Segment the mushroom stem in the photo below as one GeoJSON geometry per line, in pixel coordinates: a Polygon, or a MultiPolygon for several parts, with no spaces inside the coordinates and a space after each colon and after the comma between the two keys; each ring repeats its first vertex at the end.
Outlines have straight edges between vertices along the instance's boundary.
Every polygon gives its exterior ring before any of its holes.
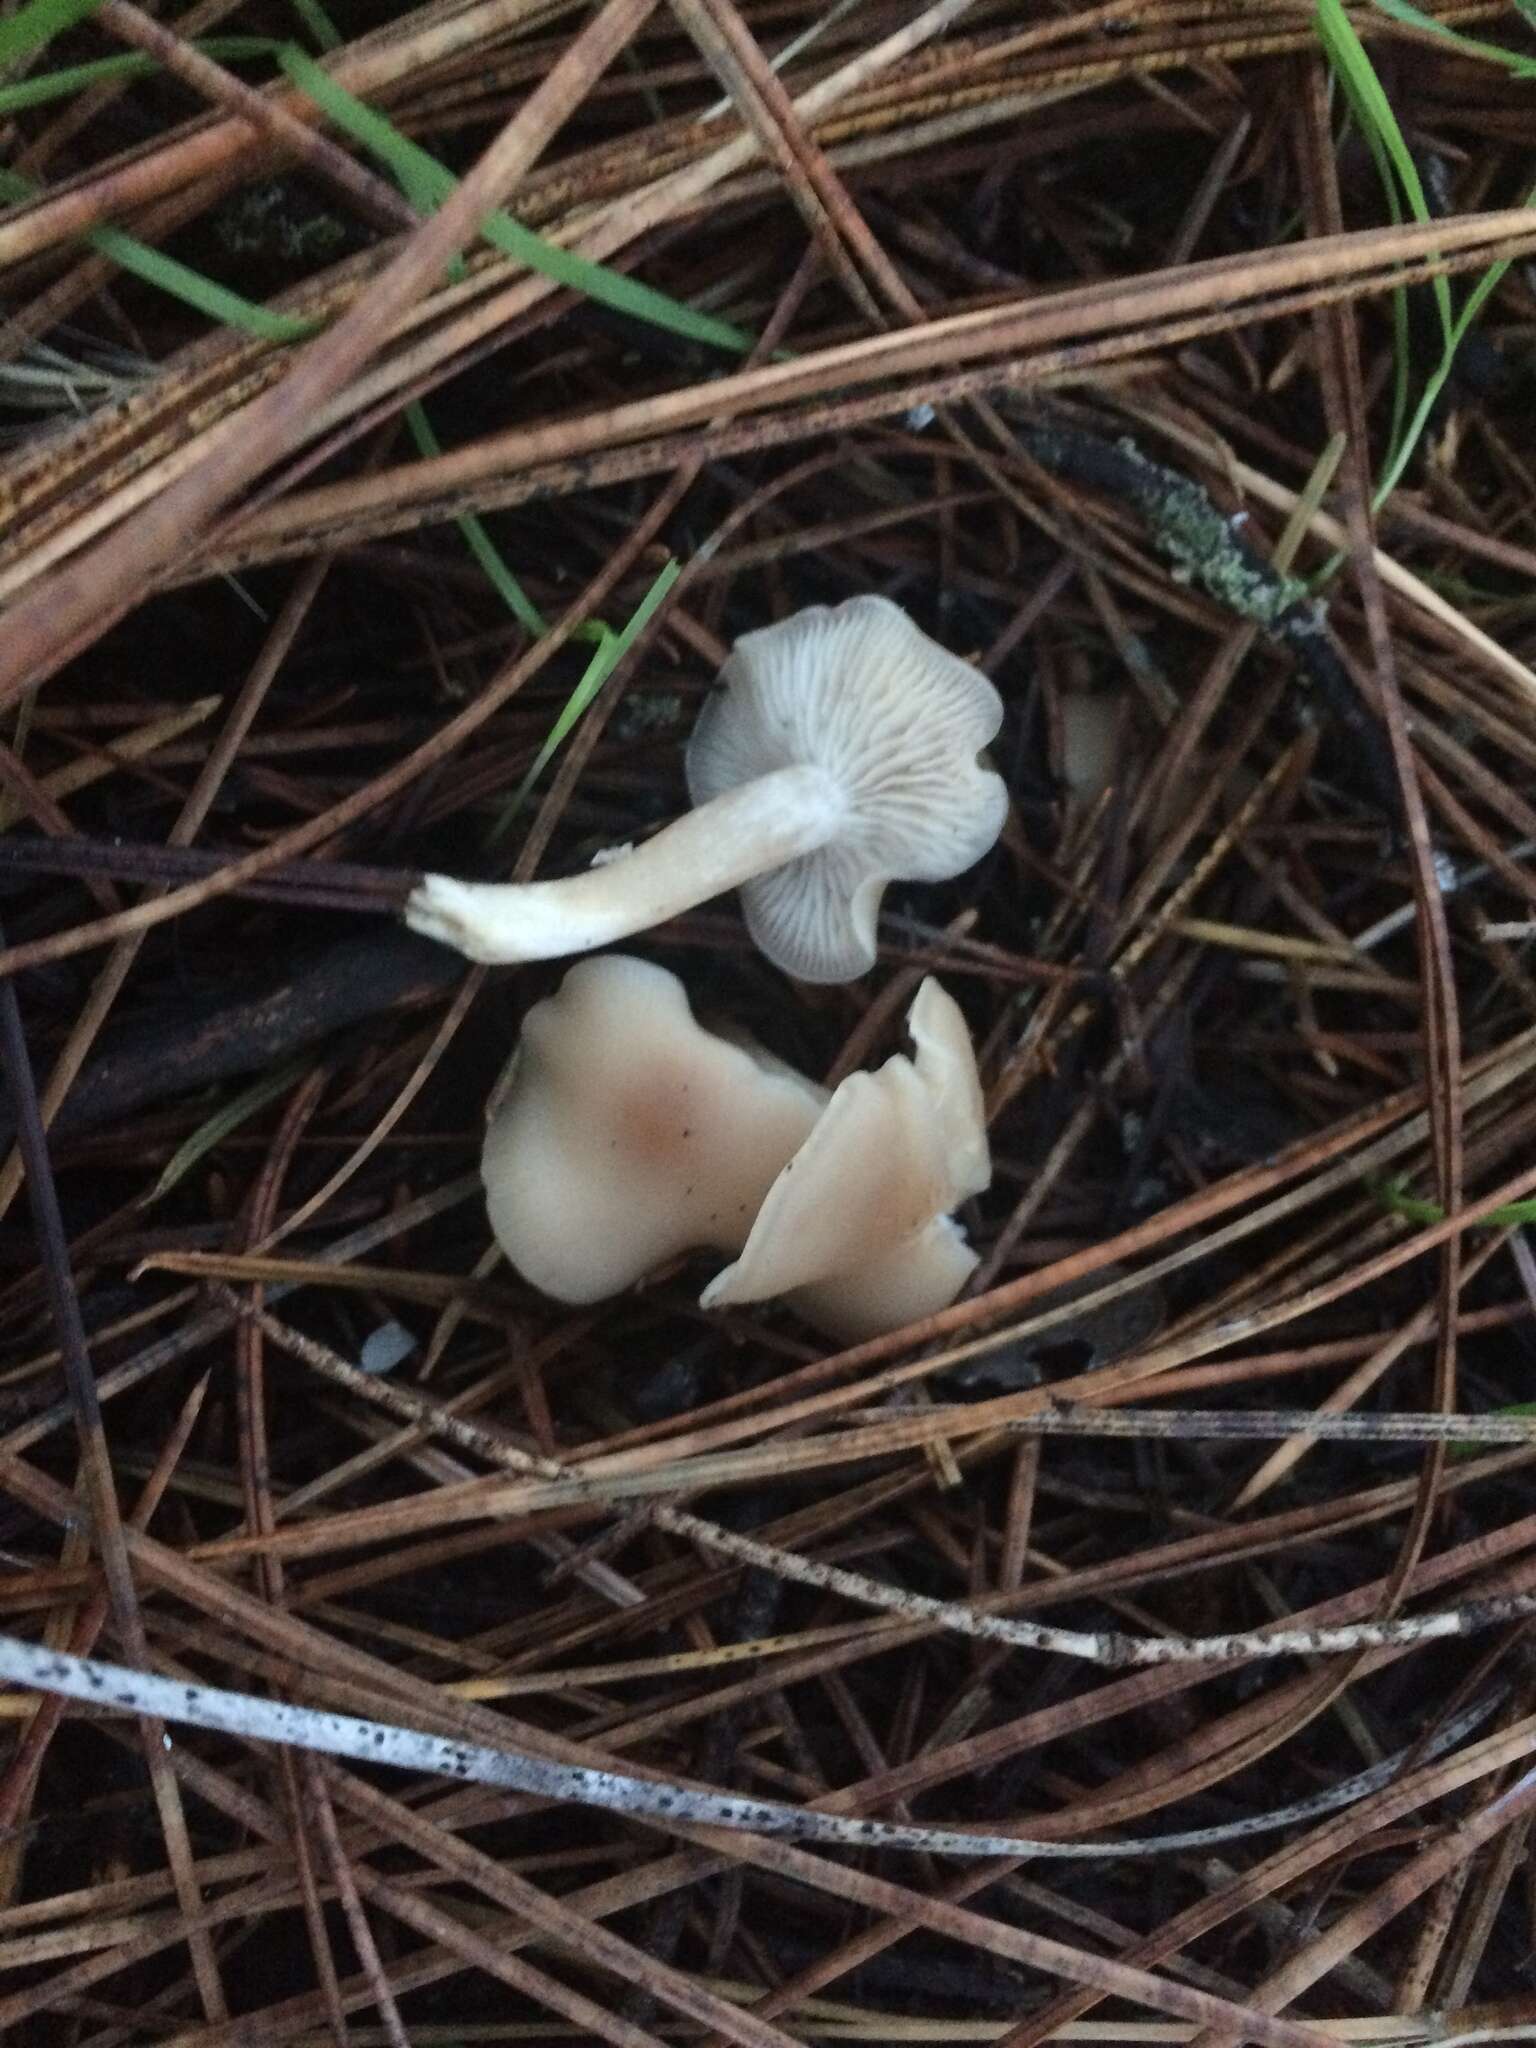
{"type": "Polygon", "coordinates": [[[476,885],[429,873],[405,903],[405,921],[415,931],[454,947],[480,964],[527,962],[587,952],[651,927],[826,845],[847,820],[848,802],[837,780],[820,767],[805,765],[775,770],[729,790],[674,821],[636,849],[580,874],[551,882],[476,885]]]}

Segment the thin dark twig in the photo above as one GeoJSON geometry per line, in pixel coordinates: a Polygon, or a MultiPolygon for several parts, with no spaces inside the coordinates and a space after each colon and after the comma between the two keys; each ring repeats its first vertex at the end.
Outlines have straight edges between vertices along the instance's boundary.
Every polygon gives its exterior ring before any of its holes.
{"type": "MultiPolygon", "coordinates": [[[[101,1408],[54,1179],[48,1143],[14,982],[7,981],[0,1003],[0,1043],[48,1295],[80,1442],[93,1530],[119,1640],[135,1663],[148,1664],[149,1652],[114,1483],[101,1408]]],[[[202,1902],[176,1782],[165,1761],[163,1722],[152,1715],[141,1718],[141,1736],[179,1902],[188,1919],[201,1918],[202,1902]]],[[[210,2023],[228,2018],[214,1948],[205,1929],[193,1926],[187,1934],[199,1991],[210,2023]]]]}
{"type": "MultiPolygon", "coordinates": [[[[0,840],[0,873],[40,873],[154,883],[195,881],[220,873],[243,854],[204,848],[146,845],[80,838],[58,840],[9,836],[0,840]]],[[[249,898],[304,906],[364,912],[396,912],[421,877],[418,871],[327,861],[284,861],[233,892],[249,898]]]]}
{"type": "Polygon", "coordinates": [[[88,1476],[92,1517],[111,1596],[115,1622],[126,1643],[143,1640],[136,1593],[121,1532],[100,1407],[52,1167],[14,982],[8,980],[0,996],[0,1044],[30,1196],[33,1222],[70,1398],[74,1409],[88,1476]]]}

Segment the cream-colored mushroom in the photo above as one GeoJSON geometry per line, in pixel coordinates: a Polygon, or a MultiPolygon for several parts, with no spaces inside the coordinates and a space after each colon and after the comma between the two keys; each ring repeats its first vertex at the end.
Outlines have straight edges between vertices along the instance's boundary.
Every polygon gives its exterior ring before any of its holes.
{"type": "MultiPolygon", "coordinates": [[[[1098,805],[1112,788],[1134,794],[1147,774],[1148,750],[1138,738],[1133,701],[1126,687],[1097,692],[1065,691],[1057,699],[1059,738],[1057,771],[1069,798],[1070,814],[1080,818],[1098,805]]],[[[1146,813],[1144,828],[1153,840],[1161,839],[1191,811],[1213,774],[1213,760],[1205,750],[1198,749],[1184,761],[1175,777],[1156,794],[1146,813]]],[[[1217,792],[1217,816],[1230,816],[1251,791],[1257,778],[1240,763],[1217,792]]]]}
{"type": "Polygon", "coordinates": [[[908,1018],[914,1053],[892,1057],[877,1073],[852,1074],[831,1095],[748,1040],[722,1037],[697,1025],[677,977],[638,959],[609,955],[572,967],[559,991],[528,1012],[508,1088],[487,1130],[482,1165],[492,1230],[513,1266],[532,1284],[561,1301],[587,1304],[620,1291],[681,1252],[703,1246],[741,1254],[700,1297],[705,1307],[785,1297],[808,1322],[845,1341],[900,1326],[951,1301],[977,1262],[948,1211],[990,1181],[990,1163],[972,1047],[960,1010],[932,979],[923,982],[908,1018]]]}
{"type": "Polygon", "coordinates": [[[1111,787],[1123,782],[1128,744],[1128,704],[1124,692],[1115,690],[1094,693],[1074,689],[1058,696],[1059,776],[1077,810],[1086,812],[1099,802],[1111,787]]]}
{"type": "Polygon", "coordinates": [[[739,1249],[775,1176],[813,1128],[827,1093],[749,1044],[727,1042],[696,1024],[680,981],[662,968],[629,956],[607,955],[573,966],[555,995],[533,1006],[525,1018],[509,1086],[487,1130],[481,1159],[488,1213],[496,1238],[517,1272],[543,1292],[569,1304],[593,1302],[619,1292],[673,1257],[698,1246],[739,1249]]]}
{"type": "Polygon", "coordinates": [[[933,1313],[953,1300],[979,1261],[949,1211],[990,1184],[991,1164],[972,1044],[959,1008],[931,977],[923,983],[907,1019],[915,1054],[893,1056],[876,1073],[855,1073],[840,1084],[806,1140],[774,1181],[738,1260],[709,1284],[700,1300],[706,1308],[783,1297],[810,1323],[843,1341],[859,1341],[933,1313]]]}
{"type": "Polygon", "coordinates": [[[405,916],[411,927],[488,964],[550,958],[606,946],[739,886],[753,939],[773,962],[805,981],[830,982],[855,978],[874,963],[879,902],[892,879],[947,880],[976,862],[1001,832],[1008,802],[1004,785],[977,759],[1001,722],[1001,700],[986,677],[924,635],[899,607],[880,597],[862,595],[833,608],[813,607],[740,639],[721,672],[722,690],[706,706],[687,749],[687,774],[695,809],[625,855],[563,881],[480,885],[429,874],[409,898],[405,916]]]}

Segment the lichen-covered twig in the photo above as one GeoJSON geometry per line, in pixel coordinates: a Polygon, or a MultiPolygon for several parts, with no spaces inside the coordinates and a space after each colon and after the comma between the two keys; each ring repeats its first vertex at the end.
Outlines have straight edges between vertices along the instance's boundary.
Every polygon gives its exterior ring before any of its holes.
{"type": "Polygon", "coordinates": [[[1399,810],[1398,783],[1383,731],[1354,686],[1327,633],[1325,608],[1304,583],[1268,565],[1246,536],[1247,514],[1224,514],[1201,483],[1146,456],[1129,437],[1111,441],[1056,416],[1027,414],[1004,400],[1023,448],[1045,470],[1134,507],[1178,580],[1196,584],[1233,616],[1250,622],[1289,651],[1332,715],[1355,742],[1376,796],[1395,827],[1399,810]]]}

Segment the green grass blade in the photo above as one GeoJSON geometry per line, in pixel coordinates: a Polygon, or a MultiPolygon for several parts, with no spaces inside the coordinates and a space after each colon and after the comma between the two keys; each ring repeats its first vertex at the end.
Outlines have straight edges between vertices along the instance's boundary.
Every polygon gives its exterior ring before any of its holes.
{"type": "MultiPolygon", "coordinates": [[[[121,267],[219,323],[232,326],[261,340],[291,343],[315,332],[315,322],[270,311],[120,230],[104,226],[87,232],[83,239],[98,252],[108,256],[121,267]]],[[[0,199],[15,201],[30,198],[36,189],[32,182],[9,170],[0,170],[0,199]]]]}
{"type": "MultiPolygon", "coordinates": [[[[1377,11],[1417,29],[1437,36],[1454,45],[1461,54],[1500,66],[1518,78],[1536,78],[1536,59],[1468,35],[1406,0],[1373,0],[1377,11]]],[[[1536,26],[1536,7],[1528,0],[1515,0],[1516,8],[1532,26],[1536,26]]]]}
{"type": "Polygon", "coordinates": [[[239,329],[259,339],[279,343],[299,341],[316,332],[317,321],[275,313],[116,228],[92,230],[85,239],[101,253],[107,255],[121,267],[219,323],[239,329]]]}
{"type": "MultiPolygon", "coordinates": [[[[1394,220],[1400,218],[1398,194],[1417,220],[1426,224],[1432,219],[1414,161],[1377,75],[1339,0],[1316,0],[1315,27],[1381,174],[1394,220]]],[[[1407,329],[1405,295],[1395,292],[1393,304],[1396,370],[1392,424],[1387,459],[1372,502],[1379,509],[1396,487],[1419,442],[1452,369],[1457,351],[1509,266],[1500,261],[1479,278],[1459,313],[1454,313],[1448,280],[1439,276],[1431,282],[1442,331],[1442,352],[1410,417],[1406,408],[1407,329]]],[[[1379,10],[1418,28],[1431,28],[1459,44],[1471,42],[1404,0],[1374,0],[1379,10]]],[[[1513,59],[1513,53],[1496,51],[1493,45],[1480,45],[1468,53],[1513,59]]],[[[1536,76],[1536,61],[1517,59],[1519,75],[1536,76]]],[[[1331,574],[1340,558],[1336,556],[1324,575],[1331,574]]],[[[1535,188],[1524,203],[1536,204],[1535,188]]]]}
{"type": "MultiPolygon", "coordinates": [[[[1398,483],[1453,367],[1457,349],[1509,267],[1508,259],[1495,263],[1477,282],[1455,322],[1440,363],[1428,379],[1419,403],[1389,461],[1373,496],[1373,506],[1379,510],[1398,483]]],[[[1526,200],[1527,205],[1536,204],[1536,190],[1526,200]]]]}
{"type": "Polygon", "coordinates": [[[547,736],[535,760],[496,819],[487,837],[487,846],[494,846],[502,839],[530,794],[533,786],[624,655],[632,648],[679,576],[681,566],[673,559],[662,568],[626,625],[616,633],[607,627],[585,670],[547,736]]]}
{"type": "MultiPolygon", "coordinates": [[[[1437,1203],[1407,1195],[1399,1182],[1390,1181],[1376,1184],[1373,1190],[1383,1207],[1411,1222],[1431,1226],[1444,1220],[1447,1212],[1437,1203]]],[[[1536,1223],[1536,1199],[1524,1199],[1497,1207],[1469,1221],[1468,1228],[1508,1228],[1536,1223]]]]}
{"type": "Polygon", "coordinates": [[[100,0],[30,0],[0,24],[0,67],[8,66],[33,50],[42,47],[55,36],[86,17],[100,4],[100,0]]]}
{"type": "MultiPolygon", "coordinates": [[[[1412,358],[1411,331],[1407,293],[1400,285],[1392,291],[1390,301],[1393,338],[1393,389],[1388,441],[1389,451],[1397,452],[1403,445],[1412,380],[1412,358]]],[[[1394,226],[1401,223],[1403,216],[1401,201],[1385,150],[1374,131],[1367,131],[1366,137],[1394,226]]]]}
{"type": "Polygon", "coordinates": [[[141,1206],[148,1206],[172,1190],[200,1160],[247,1120],[295,1085],[309,1071],[309,1061],[296,1058],[258,1080],[227,1103],[193,1131],[171,1156],[154,1187],[143,1197],[141,1206]]]}
{"type": "MultiPolygon", "coordinates": [[[[534,636],[541,636],[547,629],[546,621],[524,591],[498,551],[480,519],[471,513],[457,516],[456,523],[476,560],[515,618],[534,636]]],[[[419,453],[426,457],[440,455],[441,445],[420,402],[414,402],[407,408],[406,419],[419,453]]]]}
{"type": "MultiPolygon", "coordinates": [[[[699,312],[664,293],[549,242],[499,210],[482,223],[478,234],[506,255],[536,271],[618,311],[689,339],[738,354],[750,347],[754,338],[741,328],[699,312]]],[[[385,163],[414,207],[423,212],[437,207],[459,183],[442,163],[404,136],[392,123],[349,93],[301,51],[290,45],[280,58],[287,73],[340,129],[385,163]]]]}
{"type": "MultiPolygon", "coordinates": [[[[1330,61],[1364,135],[1387,156],[1409,211],[1416,220],[1427,225],[1432,219],[1419,174],[1389,100],[1366,51],[1340,0],[1316,0],[1316,25],[1330,61]]],[[[1432,285],[1444,335],[1448,336],[1452,325],[1449,288],[1444,277],[1435,278],[1432,285]]]]}
{"type": "MultiPolygon", "coordinates": [[[[67,97],[100,83],[146,75],[161,69],[154,58],[138,53],[126,53],[55,70],[0,88],[0,116],[67,97]]],[[[270,38],[233,37],[201,39],[195,46],[205,54],[226,61],[275,53],[280,46],[270,38]]]]}
{"type": "Polygon", "coordinates": [[[344,40],[320,0],[291,0],[294,12],[311,36],[318,48],[327,51],[332,51],[341,47],[344,40]]]}
{"type": "MultiPolygon", "coordinates": [[[[1376,83],[1379,97],[1384,98],[1362,48],[1357,57],[1348,39],[1354,35],[1345,17],[1346,37],[1340,38],[1335,17],[1321,4],[1318,10],[1318,30],[1356,126],[1372,157],[1393,224],[1403,219],[1403,198],[1383,135],[1372,115],[1368,94],[1362,92],[1359,75],[1362,70],[1376,83]]],[[[1402,444],[1412,384],[1411,332],[1406,292],[1400,286],[1392,291],[1390,304],[1393,334],[1393,382],[1388,448],[1394,454],[1402,444]]]]}
{"type": "MultiPolygon", "coordinates": [[[[473,514],[462,514],[455,522],[473,557],[515,619],[535,637],[548,630],[545,621],[502,556],[481,520],[473,514]]],[[[318,47],[327,51],[339,47],[343,40],[320,0],[292,0],[293,7],[318,47]]],[[[407,425],[419,453],[426,458],[441,453],[441,445],[424,407],[415,401],[406,410],[407,425]]],[[[411,177],[400,181],[407,200],[420,212],[430,211],[436,200],[427,200],[413,166],[411,177]]]]}

